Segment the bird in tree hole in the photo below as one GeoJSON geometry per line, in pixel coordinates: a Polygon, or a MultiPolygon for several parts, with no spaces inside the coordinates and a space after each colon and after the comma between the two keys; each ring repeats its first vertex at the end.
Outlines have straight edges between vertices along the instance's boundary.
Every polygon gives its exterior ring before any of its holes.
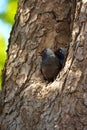
{"type": "Polygon", "coordinates": [[[41,67],[41,71],[43,75],[45,80],[48,80],[48,82],[53,82],[56,77],[63,67],[64,65],[67,53],[67,50],[64,48],[60,48],[54,52],[54,51],[49,48],[47,48],[43,50],[40,54],[42,58],[41,67]]]}

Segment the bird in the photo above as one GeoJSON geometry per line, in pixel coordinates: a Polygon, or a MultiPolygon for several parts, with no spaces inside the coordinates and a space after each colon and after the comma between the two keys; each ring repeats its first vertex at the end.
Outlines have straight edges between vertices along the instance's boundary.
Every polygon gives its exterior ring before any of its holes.
{"type": "Polygon", "coordinates": [[[59,52],[55,52],[49,48],[45,48],[40,54],[42,58],[41,67],[41,71],[44,77],[44,79],[48,80],[48,82],[54,81],[54,80],[58,74],[60,70],[61,66],[59,59],[57,56],[57,53],[59,52]]]}
{"type": "Polygon", "coordinates": [[[58,58],[60,63],[61,69],[63,68],[66,60],[67,54],[67,49],[65,48],[60,48],[58,49],[54,52],[57,57],[58,58]]]}

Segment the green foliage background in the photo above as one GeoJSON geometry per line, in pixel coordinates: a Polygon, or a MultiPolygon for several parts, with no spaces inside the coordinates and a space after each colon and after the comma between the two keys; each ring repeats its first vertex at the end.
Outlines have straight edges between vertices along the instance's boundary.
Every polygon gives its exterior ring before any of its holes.
{"type": "Polygon", "coordinates": [[[12,24],[14,23],[14,18],[16,11],[17,7],[18,3],[17,5],[18,1],[17,3],[18,0],[9,0],[6,8],[5,12],[1,13],[0,16],[1,19],[6,22],[12,24]]]}
{"type": "MultiPolygon", "coordinates": [[[[11,24],[11,26],[14,22],[14,17],[17,9],[18,1],[19,0],[8,0],[8,5],[7,3],[6,10],[2,13],[0,13],[0,19],[7,24],[11,24]]],[[[7,45],[5,41],[5,40],[4,36],[0,36],[0,90],[2,86],[1,87],[2,81],[2,71],[4,67],[5,62],[7,55],[6,53],[7,45]]]]}
{"type": "Polygon", "coordinates": [[[0,88],[1,90],[2,78],[2,70],[3,70],[6,58],[6,46],[5,42],[4,37],[0,37],[0,88]]]}

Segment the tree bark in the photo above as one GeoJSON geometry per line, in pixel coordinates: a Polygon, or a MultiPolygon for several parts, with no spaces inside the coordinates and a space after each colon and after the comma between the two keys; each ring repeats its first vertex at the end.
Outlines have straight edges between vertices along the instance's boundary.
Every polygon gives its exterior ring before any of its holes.
{"type": "Polygon", "coordinates": [[[14,24],[9,41],[8,54],[8,58],[5,67],[3,78],[2,102],[3,110],[0,114],[0,122],[1,130],[87,130],[87,35],[86,29],[87,27],[86,23],[87,15],[87,3],[83,0],[83,2],[78,0],[46,0],[24,0],[26,1],[19,0],[18,8],[14,24]],[[60,47],[64,47],[68,49],[68,54],[65,66],[58,75],[54,82],[50,83],[44,80],[43,76],[40,71],[41,57],[37,54],[47,47],[55,50],[60,47]]]}

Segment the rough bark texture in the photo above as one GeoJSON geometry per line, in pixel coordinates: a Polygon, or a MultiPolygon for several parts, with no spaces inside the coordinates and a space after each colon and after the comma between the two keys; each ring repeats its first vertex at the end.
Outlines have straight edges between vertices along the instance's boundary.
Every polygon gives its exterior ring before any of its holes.
{"type": "Polygon", "coordinates": [[[82,1],[70,0],[19,0],[19,4],[17,14],[15,19],[15,23],[12,30],[10,40],[9,39],[8,57],[5,68],[2,94],[3,110],[2,114],[0,116],[0,120],[1,130],[87,130],[87,31],[87,21],[86,23],[87,17],[87,3],[81,2],[82,1]],[[38,54],[42,49],[47,47],[51,48],[55,50],[60,47],[64,47],[68,48],[68,52],[69,52],[65,66],[54,82],[49,84],[44,80],[42,75],[40,71],[40,66],[41,58],[38,54]],[[72,34],[72,40],[71,37],[71,32],[72,34]]]}

